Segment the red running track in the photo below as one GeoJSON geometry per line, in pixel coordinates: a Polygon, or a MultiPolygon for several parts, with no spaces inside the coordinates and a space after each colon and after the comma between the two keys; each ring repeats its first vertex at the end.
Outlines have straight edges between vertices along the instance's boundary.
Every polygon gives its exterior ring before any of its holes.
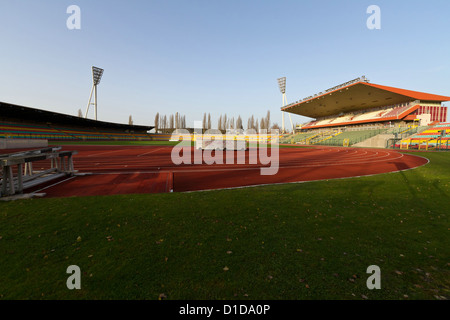
{"type": "MultiPolygon", "coordinates": [[[[172,163],[171,156],[172,147],[166,146],[67,146],[63,148],[80,152],[74,158],[75,169],[86,175],[72,177],[35,191],[44,192],[50,197],[60,197],[123,194],[179,192],[244,187],[260,185],[323,180],[370,175],[407,170],[427,164],[428,160],[424,158],[391,150],[330,147],[298,148],[279,148],[279,169],[276,175],[261,175],[261,164],[249,165],[249,157],[247,151],[245,164],[236,164],[236,154],[224,160],[224,164],[206,165],[184,164],[177,166],[172,163]]],[[[205,159],[211,159],[211,154],[204,154],[205,159]]]]}

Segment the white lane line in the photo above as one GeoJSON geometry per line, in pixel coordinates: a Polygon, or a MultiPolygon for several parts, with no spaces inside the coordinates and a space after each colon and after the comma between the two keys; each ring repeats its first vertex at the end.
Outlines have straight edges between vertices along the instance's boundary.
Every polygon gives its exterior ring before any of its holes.
{"type": "Polygon", "coordinates": [[[68,181],[73,179],[77,176],[72,176],[74,177],[71,177],[56,183],[43,188],[33,192],[38,193],[42,191],[52,187],[68,181]]]}
{"type": "MultiPolygon", "coordinates": [[[[372,156],[364,158],[365,157],[356,157],[340,159],[331,159],[328,161],[324,159],[320,161],[297,161],[293,160],[282,163],[278,164],[280,168],[291,168],[314,167],[320,167],[337,166],[357,164],[368,164],[396,160],[404,157],[404,155],[399,153],[393,154],[386,152],[385,154],[377,157],[372,156]]],[[[198,168],[192,170],[186,169],[176,170],[179,172],[191,172],[222,171],[257,170],[265,166],[255,165],[235,168],[231,167],[233,164],[228,165],[224,164],[220,165],[216,164],[208,169],[198,168]]],[[[123,164],[113,163],[109,163],[108,167],[123,167],[123,164]]],[[[140,168],[143,164],[135,164],[129,163],[128,168],[136,167],[140,168]]],[[[86,170],[93,169],[92,166],[78,166],[78,168],[82,168],[86,170]]],[[[149,172],[159,172],[150,170],[149,172]]]]}
{"type": "Polygon", "coordinates": [[[158,148],[158,149],[150,151],[151,152],[144,153],[136,156],[139,157],[149,154],[153,153],[159,150],[163,149],[165,148],[158,148]]]}
{"type": "Polygon", "coordinates": [[[244,186],[233,187],[229,187],[214,189],[206,189],[190,191],[181,191],[177,193],[184,193],[205,192],[215,191],[222,190],[232,190],[237,189],[254,188],[258,187],[269,186],[289,184],[301,184],[315,182],[326,181],[339,180],[359,178],[376,176],[380,175],[396,173],[410,171],[408,170],[413,170],[419,167],[428,165],[430,162],[430,160],[424,157],[418,156],[428,161],[426,164],[406,169],[396,171],[381,173],[370,174],[355,176],[344,177],[313,180],[302,181],[286,182],[269,183],[263,184],[259,184],[244,186]]]}
{"type": "MultiPolygon", "coordinates": [[[[328,163],[318,164],[310,165],[312,164],[304,165],[290,165],[284,166],[282,165],[278,168],[282,169],[293,168],[300,168],[321,167],[344,166],[356,164],[370,164],[382,162],[387,161],[383,159],[384,160],[361,161],[351,162],[347,161],[343,162],[328,163]]],[[[194,169],[181,169],[173,171],[179,173],[187,173],[210,172],[215,172],[238,171],[242,171],[259,170],[264,167],[259,166],[255,167],[243,167],[235,168],[229,167],[229,168],[221,166],[223,167],[212,167],[209,169],[200,169],[202,168],[194,169]]],[[[143,171],[135,172],[138,173],[170,173],[172,169],[155,170],[143,171]]],[[[99,175],[108,174],[132,174],[129,172],[104,172],[94,173],[99,175]]],[[[399,156],[394,158],[390,158],[389,160],[395,160],[403,158],[404,154],[399,154],[399,156]]]]}
{"type": "Polygon", "coordinates": [[[117,150],[105,152],[94,154],[89,155],[86,157],[91,157],[100,155],[112,153],[124,151],[123,149],[119,149],[121,150],[117,150]]]}

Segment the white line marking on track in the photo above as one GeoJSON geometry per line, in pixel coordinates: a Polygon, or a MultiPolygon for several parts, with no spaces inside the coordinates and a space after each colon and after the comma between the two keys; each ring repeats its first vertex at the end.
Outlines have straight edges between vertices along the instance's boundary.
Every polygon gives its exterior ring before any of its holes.
{"type": "Polygon", "coordinates": [[[151,152],[144,153],[136,156],[139,157],[149,154],[153,153],[159,150],[163,149],[165,148],[158,148],[158,149],[150,151],[151,152]]]}
{"type": "Polygon", "coordinates": [[[300,181],[290,182],[284,182],[264,184],[250,185],[246,186],[230,187],[215,189],[208,189],[189,191],[181,191],[177,193],[187,193],[202,192],[206,192],[222,190],[232,190],[237,189],[254,188],[259,187],[279,185],[292,184],[302,184],[307,183],[324,181],[339,180],[359,178],[376,176],[380,175],[396,173],[410,171],[408,170],[413,170],[419,167],[428,165],[431,161],[425,157],[417,156],[427,160],[427,163],[423,165],[410,168],[402,170],[382,173],[355,176],[336,178],[323,179],[315,180],[300,181]]]}
{"type": "Polygon", "coordinates": [[[42,191],[52,187],[68,181],[73,179],[77,176],[73,176],[71,177],[56,183],[43,188],[36,191],[34,191],[34,193],[38,193],[42,191]]]}
{"type": "Polygon", "coordinates": [[[94,154],[89,155],[86,157],[90,157],[106,154],[113,153],[123,151],[125,150],[119,149],[121,150],[117,150],[105,152],[94,154]]]}
{"type": "MultiPolygon", "coordinates": [[[[377,160],[363,161],[356,159],[358,161],[353,161],[349,160],[345,161],[335,161],[332,163],[326,162],[311,164],[301,164],[281,165],[279,169],[298,168],[325,167],[352,165],[357,164],[369,164],[383,162],[387,159],[377,159],[377,160]]],[[[199,169],[178,169],[173,172],[180,173],[210,172],[238,171],[262,170],[263,166],[242,167],[237,168],[221,166],[216,166],[214,167],[210,167],[207,169],[197,168],[199,169]]],[[[169,168],[171,169],[140,171],[134,173],[144,174],[147,173],[169,173],[174,168],[169,168]]],[[[94,173],[99,175],[112,174],[131,174],[134,172],[118,172],[113,171],[109,172],[102,172],[94,173]]],[[[398,154],[398,156],[393,158],[389,158],[388,160],[397,160],[402,158],[405,156],[402,154],[398,154]]]]}

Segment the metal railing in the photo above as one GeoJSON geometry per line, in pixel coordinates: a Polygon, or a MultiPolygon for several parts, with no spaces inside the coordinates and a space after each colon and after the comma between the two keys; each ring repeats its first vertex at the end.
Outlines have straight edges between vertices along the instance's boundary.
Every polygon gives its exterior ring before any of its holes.
{"type": "Polygon", "coordinates": [[[33,187],[67,175],[73,175],[75,172],[73,162],[73,155],[77,154],[77,151],[61,151],[61,147],[48,148],[3,155],[0,156],[1,177],[0,182],[0,197],[11,196],[22,193],[25,189],[33,187]],[[50,159],[50,168],[42,171],[33,171],[33,162],[50,159]],[[13,170],[14,167],[18,169],[13,170]]]}

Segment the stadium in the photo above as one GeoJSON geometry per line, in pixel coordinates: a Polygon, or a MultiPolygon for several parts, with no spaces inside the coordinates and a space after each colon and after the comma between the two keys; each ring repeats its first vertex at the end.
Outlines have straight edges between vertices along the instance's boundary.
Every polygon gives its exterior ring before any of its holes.
{"type": "MultiPolygon", "coordinates": [[[[343,315],[357,314],[346,302],[394,300],[402,301],[433,300],[441,307],[450,298],[449,225],[450,181],[450,89],[448,85],[450,43],[442,40],[450,26],[448,1],[409,2],[380,0],[373,4],[362,1],[102,1],[24,1],[3,1],[1,6],[0,113],[0,302],[16,300],[111,300],[115,306],[98,309],[104,318],[108,312],[116,316],[120,300],[139,301],[147,313],[175,319],[191,315],[219,318],[256,314],[279,319],[305,314],[336,316],[341,306],[343,315]]],[[[19,308],[12,302],[12,313],[47,314],[49,309],[19,308]]],[[[415,313],[421,303],[410,303],[398,311],[415,313]]],[[[378,312],[386,314],[386,308],[375,308],[378,312]]]]}
{"type": "MultiPolygon", "coordinates": [[[[444,299],[449,295],[446,226],[450,176],[448,172],[450,124],[445,122],[448,109],[442,105],[449,97],[372,84],[362,77],[285,106],[282,111],[315,119],[296,128],[292,133],[280,135],[279,157],[273,163],[249,161],[250,151],[244,148],[246,160],[207,164],[220,150],[201,150],[205,163],[174,165],[171,152],[179,141],[167,133],[150,133],[155,127],[105,122],[0,102],[0,158],[2,169],[0,210],[3,227],[0,236],[0,246],[8,258],[8,265],[20,265],[20,271],[31,270],[14,252],[31,246],[26,258],[39,266],[37,285],[32,284],[11,267],[0,289],[1,298],[64,299],[261,299],[319,299],[323,298],[366,299],[444,299]],[[62,268],[70,261],[86,270],[85,290],[75,294],[61,287],[62,280],[50,281],[55,266],[62,268]],[[382,292],[370,291],[365,287],[365,269],[372,264],[379,264],[387,275],[383,283],[388,289],[382,292]],[[265,176],[259,170],[273,164],[279,167],[276,174],[265,176]],[[20,288],[16,279],[31,284],[20,288]],[[302,265],[304,269],[300,272],[295,265],[302,265]],[[111,270],[105,273],[101,270],[105,266],[111,270]],[[17,232],[25,239],[18,241],[17,232]]],[[[232,160],[237,160],[239,149],[231,152],[232,160]]],[[[192,151],[200,149],[190,144],[192,151]]]]}
{"type": "Polygon", "coordinates": [[[448,97],[371,84],[364,76],[284,107],[281,111],[314,118],[314,120],[301,126],[291,134],[279,137],[286,144],[311,146],[307,149],[280,148],[280,158],[276,159],[277,173],[270,176],[261,175],[259,168],[268,166],[257,161],[251,164],[249,150],[242,143],[249,145],[250,134],[233,135],[230,142],[217,130],[220,141],[209,141],[209,147],[198,146],[195,134],[185,138],[204,153],[199,166],[192,167],[190,158],[182,165],[174,163],[171,144],[175,145],[184,136],[174,129],[174,135],[149,133],[155,127],[110,123],[9,104],[1,103],[0,137],[14,149],[23,144],[22,150],[15,150],[20,154],[8,153],[2,156],[2,196],[14,196],[16,192],[21,194],[31,188],[31,194],[44,191],[47,196],[61,197],[93,195],[182,192],[246,187],[262,185],[312,181],[377,174],[415,168],[428,163],[424,159],[395,152],[395,148],[437,150],[449,150],[450,125],[439,121],[447,118],[447,108],[441,105],[448,97]],[[229,160],[214,161],[214,155],[226,149],[233,151],[229,160]],[[54,147],[44,151],[28,149],[34,146],[48,147],[49,141],[54,147]],[[73,154],[61,145],[77,143],[73,154]],[[238,150],[247,150],[240,164],[237,160],[238,150]],[[386,149],[343,149],[350,146],[386,149]],[[322,168],[312,175],[310,167],[322,168]],[[93,141],[97,146],[81,145],[93,141]],[[138,147],[129,147],[133,143],[143,144],[138,147]],[[345,148],[325,148],[331,145],[345,148]],[[151,146],[152,142],[158,142],[158,147],[151,146]],[[113,143],[124,143],[128,145],[117,146],[113,143]],[[32,167],[41,169],[29,171],[32,167]]]}
{"type": "Polygon", "coordinates": [[[228,151],[221,163],[206,164],[223,149],[195,147],[195,138],[187,147],[202,153],[204,162],[199,165],[173,163],[172,152],[182,134],[150,133],[155,127],[105,122],[0,102],[0,160],[2,165],[1,198],[2,225],[10,225],[0,233],[0,245],[9,257],[8,263],[22,265],[9,247],[21,251],[27,242],[15,240],[15,225],[26,223],[23,231],[36,241],[30,246],[41,253],[28,255],[28,259],[40,265],[39,279],[51,278],[55,265],[62,267],[68,258],[88,270],[87,289],[79,296],[61,288],[61,282],[37,281],[39,287],[9,292],[5,288],[17,288],[13,267],[0,293],[6,298],[84,298],[215,299],[298,299],[336,298],[355,299],[445,299],[448,295],[448,265],[445,259],[447,243],[445,224],[449,187],[448,145],[450,124],[445,122],[448,109],[442,105],[449,97],[371,84],[362,77],[283,107],[281,111],[314,118],[291,133],[280,135],[279,157],[271,163],[251,163],[248,148],[228,151]],[[378,263],[387,274],[386,285],[392,287],[380,293],[365,289],[365,265],[378,263]],[[108,276],[97,268],[105,263],[119,280],[110,285],[126,289],[117,291],[103,281],[108,276]],[[260,169],[274,164],[279,167],[276,174],[263,176],[260,169]],[[191,258],[206,261],[204,266],[190,264],[191,258]],[[237,162],[239,152],[245,152],[243,163],[237,162]],[[306,276],[295,265],[306,266],[306,276]],[[403,274],[408,274],[413,279],[403,280],[403,274]],[[80,211],[88,214],[79,220],[80,211]],[[374,242],[383,246],[371,249],[374,242]],[[148,268],[149,259],[157,262],[148,268]],[[370,212],[369,216],[361,215],[362,211],[370,212]],[[139,289],[142,282],[146,292],[139,289]],[[194,274],[195,282],[187,274],[194,274]]]}

